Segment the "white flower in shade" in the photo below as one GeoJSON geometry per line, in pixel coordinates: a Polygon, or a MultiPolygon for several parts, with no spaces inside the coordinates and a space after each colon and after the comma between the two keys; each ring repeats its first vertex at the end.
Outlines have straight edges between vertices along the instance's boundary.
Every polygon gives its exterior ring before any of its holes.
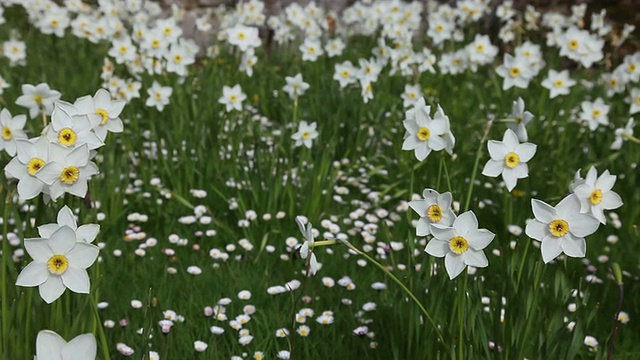
{"type": "Polygon", "coordinates": [[[615,131],[615,139],[610,148],[612,150],[618,150],[622,147],[623,142],[633,137],[634,132],[633,129],[635,125],[635,121],[633,118],[629,118],[628,122],[624,128],[617,128],[615,131]]]}
{"type": "Polygon", "coordinates": [[[481,267],[488,267],[488,260],[482,250],[489,245],[495,235],[491,232],[485,229],[478,229],[478,223],[475,214],[471,211],[467,211],[456,218],[451,226],[445,226],[438,224],[431,224],[431,234],[435,237],[426,245],[425,252],[436,257],[445,257],[445,267],[451,280],[456,277],[468,266],[481,267]]]}
{"type": "Polygon", "coordinates": [[[564,70],[559,72],[555,70],[551,69],[548,74],[548,77],[542,81],[542,86],[550,90],[550,98],[552,99],[560,95],[567,95],[570,91],[570,87],[576,84],[576,81],[570,78],[568,70],[564,70]]]}
{"type": "Polygon", "coordinates": [[[194,344],[194,349],[198,352],[203,352],[208,348],[208,344],[202,341],[195,341],[194,344]]]}
{"type": "Polygon", "coordinates": [[[25,107],[29,109],[29,114],[31,118],[34,118],[40,114],[43,109],[46,115],[51,115],[54,107],[54,102],[60,99],[62,93],[50,89],[49,85],[45,83],[41,83],[35,86],[28,84],[22,85],[22,89],[23,95],[19,96],[16,102],[17,105],[25,107]]]}
{"type": "Polygon", "coordinates": [[[520,142],[525,142],[528,140],[528,136],[526,126],[533,118],[533,114],[529,111],[525,111],[525,104],[522,98],[519,96],[518,100],[514,101],[512,105],[512,111],[510,115],[509,114],[509,118],[516,121],[507,123],[507,127],[516,133],[520,142]]]}
{"type": "Polygon", "coordinates": [[[320,135],[316,129],[317,126],[316,122],[309,124],[305,121],[301,121],[298,128],[298,131],[291,136],[292,139],[295,140],[295,147],[303,145],[307,147],[307,148],[311,148],[313,140],[320,135]]]}
{"type": "Polygon", "coordinates": [[[47,303],[51,303],[61,296],[68,287],[72,292],[88,294],[90,289],[90,281],[86,269],[94,263],[98,256],[99,250],[97,246],[83,242],[77,242],[75,232],[69,226],[62,226],[48,238],[32,238],[24,240],[25,249],[34,260],[25,267],[19,275],[15,285],[29,287],[39,286],[39,292],[41,296],[47,303]]]}
{"type": "Polygon", "coordinates": [[[320,271],[322,264],[317,262],[316,256],[313,252],[314,243],[314,239],[311,222],[308,222],[305,224],[302,217],[298,216],[295,219],[303,237],[304,241],[303,243],[297,250],[301,258],[307,260],[308,272],[307,276],[312,276],[316,274],[319,269],[320,271]]]}
{"type": "Polygon", "coordinates": [[[6,165],[5,170],[7,177],[12,177],[18,180],[17,188],[19,197],[22,201],[34,198],[42,192],[46,184],[35,176],[48,161],[48,157],[50,142],[46,137],[42,136],[34,139],[17,141],[17,155],[6,165]]]}
{"type": "Polygon", "coordinates": [[[155,80],[150,88],[146,90],[149,96],[144,104],[149,107],[155,107],[159,111],[163,111],[164,107],[169,104],[169,99],[172,93],[173,89],[168,86],[162,86],[155,80]]]}
{"type": "Polygon", "coordinates": [[[239,84],[232,87],[223,86],[223,96],[219,99],[218,103],[225,105],[227,113],[233,110],[242,111],[242,103],[247,97],[242,91],[241,87],[239,84]]]}
{"type": "Polygon", "coordinates": [[[36,341],[36,360],[76,360],[81,358],[88,360],[96,359],[97,350],[97,346],[95,338],[92,334],[88,333],[76,337],[67,343],[60,335],[50,330],[43,330],[38,333],[36,341]]]}
{"type": "Polygon", "coordinates": [[[422,88],[421,90],[420,84],[405,84],[405,89],[401,97],[403,101],[403,108],[407,108],[415,105],[418,100],[423,97],[422,88]]]}
{"type": "Polygon", "coordinates": [[[26,115],[19,115],[12,117],[10,112],[5,108],[0,111],[0,129],[1,133],[0,138],[0,150],[5,150],[9,156],[16,156],[16,140],[21,139],[27,139],[27,136],[23,129],[26,123],[26,115]]]}
{"type": "Polygon", "coordinates": [[[335,38],[328,41],[325,45],[325,49],[327,53],[327,56],[331,58],[332,57],[340,56],[346,46],[343,41],[339,38],[335,38]]]}
{"type": "Polygon", "coordinates": [[[528,176],[529,169],[527,163],[535,154],[537,146],[531,143],[519,143],[517,135],[512,130],[507,129],[504,134],[502,142],[493,140],[489,140],[488,145],[488,150],[491,158],[485,165],[482,174],[491,177],[496,177],[501,175],[508,190],[511,191],[515,188],[518,179],[529,177],[528,176]]]}
{"type": "Polygon", "coordinates": [[[609,125],[608,114],[610,106],[605,104],[602,98],[597,98],[594,102],[584,101],[581,103],[581,107],[580,120],[587,122],[589,127],[592,131],[596,129],[599,125],[609,125]]]}
{"type": "MultiPolygon", "coordinates": [[[[123,131],[123,122],[119,117],[125,105],[125,101],[121,100],[112,100],[110,93],[105,89],[99,89],[93,97],[89,95],[78,98],[73,104],[79,115],[86,115],[91,118],[96,118],[100,121],[91,129],[102,142],[106,138],[107,132],[119,133],[123,131]]],[[[76,115],[76,114],[69,112],[70,115],[76,115]]]]}
{"type": "Polygon", "coordinates": [[[299,49],[302,53],[302,61],[308,61],[315,62],[319,56],[323,55],[324,52],[321,45],[320,41],[316,39],[308,37],[299,47],[299,49]]]}
{"type": "Polygon", "coordinates": [[[10,85],[10,84],[6,82],[6,81],[1,75],[0,78],[0,94],[1,96],[4,92],[4,88],[5,89],[11,86],[10,85]]]}
{"type": "Polygon", "coordinates": [[[78,227],[74,214],[69,207],[65,205],[59,211],[57,215],[57,223],[45,224],[38,227],[39,235],[43,238],[49,238],[58,229],[63,226],[67,226],[75,232],[77,242],[93,243],[100,230],[100,226],[96,224],[85,224],[78,227]]]}
{"type": "Polygon", "coordinates": [[[541,250],[544,263],[548,263],[563,253],[571,257],[584,257],[586,253],[586,243],[584,237],[594,233],[599,225],[599,221],[591,215],[580,213],[581,206],[579,198],[574,194],[570,194],[554,207],[536,199],[531,200],[533,212],[535,218],[528,223],[524,232],[531,238],[541,242],[541,250]]]}
{"type": "Polygon", "coordinates": [[[592,336],[590,336],[586,335],[584,341],[584,345],[585,345],[591,348],[597,348],[599,344],[596,338],[592,336]]]}
{"type": "Polygon", "coordinates": [[[288,94],[292,100],[302,95],[309,89],[310,85],[303,81],[302,75],[300,73],[292,77],[285,77],[286,84],[283,88],[284,92],[288,93],[288,94]]]}
{"type": "MultiPolygon", "coordinates": [[[[450,143],[446,138],[450,132],[450,128],[447,116],[438,116],[433,120],[429,114],[431,107],[426,105],[424,98],[420,98],[416,103],[414,108],[407,110],[405,120],[402,122],[406,130],[405,137],[402,147],[403,150],[414,150],[415,157],[420,161],[424,160],[433,150],[438,151],[449,147],[450,143]]],[[[438,109],[441,112],[440,106],[438,109]]]]}
{"type": "Polygon", "coordinates": [[[630,115],[640,112],[640,88],[634,88],[630,90],[630,95],[628,99],[627,100],[630,104],[630,109],[629,111],[630,115]]]}
{"type": "Polygon", "coordinates": [[[69,109],[73,114],[76,110],[72,104],[60,102],[57,102],[51,116],[51,124],[47,128],[46,132],[47,136],[52,143],[56,143],[69,148],[74,148],[86,144],[91,151],[104,145],[104,142],[91,130],[95,127],[100,125],[100,118],[81,115],[75,115],[73,116],[63,109],[69,109]]]}
{"type": "Polygon", "coordinates": [[[98,169],[94,162],[89,161],[89,150],[86,144],[73,149],[69,149],[57,144],[51,144],[49,156],[49,161],[34,175],[48,186],[48,193],[54,201],[66,192],[79,197],[84,197],[88,189],[87,183],[91,176],[99,173],[98,169]]]}
{"type": "Polygon", "coordinates": [[[240,51],[244,52],[251,48],[256,48],[261,45],[261,41],[259,35],[258,28],[254,27],[249,27],[242,25],[238,25],[226,30],[227,40],[230,44],[238,47],[240,51]]]}
{"type": "Polygon", "coordinates": [[[591,214],[602,224],[606,224],[606,218],[604,214],[604,210],[609,210],[616,209],[623,205],[621,198],[617,193],[612,190],[616,180],[616,175],[611,175],[607,169],[598,177],[596,168],[591,167],[586,176],[583,183],[575,187],[575,193],[580,200],[581,206],[580,212],[591,214]]]}
{"type": "Polygon", "coordinates": [[[440,224],[446,226],[451,226],[456,217],[451,207],[452,201],[452,194],[448,192],[440,194],[435,190],[427,188],[423,192],[423,199],[409,201],[409,205],[420,217],[417,224],[416,232],[417,236],[426,236],[431,234],[430,227],[431,224],[440,224]]]}

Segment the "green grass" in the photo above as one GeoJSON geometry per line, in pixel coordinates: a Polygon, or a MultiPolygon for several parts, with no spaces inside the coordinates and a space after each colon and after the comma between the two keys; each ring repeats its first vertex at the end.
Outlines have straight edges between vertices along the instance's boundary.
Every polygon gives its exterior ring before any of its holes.
{"type": "MultiPolygon", "coordinates": [[[[400,95],[410,79],[384,71],[374,87],[374,99],[363,105],[358,87],[342,90],[331,77],[335,63],[368,55],[376,40],[352,38],[344,55],[336,59],[323,57],[314,63],[302,62],[294,47],[259,53],[253,78],[237,71],[238,57],[223,51],[217,59],[203,59],[181,84],[171,75],[155,77],[162,85],[174,87],[170,105],[162,112],[143,106],[152,78],[143,75],[142,99],[134,99],[124,109],[125,131],[108,136],[105,147],[98,149],[101,174],[90,181],[90,197],[99,208],[69,196],[49,205],[32,199],[38,210],[26,214],[17,203],[2,202],[6,229],[22,238],[38,236],[27,220],[34,217],[38,225],[54,221],[58,209],[65,203],[78,212],[79,224],[96,223],[97,212],[106,214],[97,242],[104,243],[100,263],[91,267],[92,295],[65,294],[54,305],[44,304],[35,289],[13,286],[18,272],[30,259],[2,264],[7,280],[8,317],[1,320],[10,337],[3,338],[2,359],[30,359],[34,355],[36,334],[43,329],[55,330],[67,340],[90,331],[98,337],[100,359],[106,350],[114,360],[122,358],[115,347],[120,341],[135,349],[134,358],[142,358],[148,350],[158,351],[161,359],[217,359],[263,351],[268,359],[293,345],[295,358],[392,359],[434,359],[462,355],[471,358],[606,358],[619,292],[611,276],[614,261],[625,271],[623,308],[632,320],[620,328],[615,344],[615,358],[636,358],[640,351],[633,334],[639,333],[638,240],[639,201],[638,145],[627,141],[621,151],[610,151],[614,128],[623,127],[629,116],[623,94],[608,98],[600,84],[591,89],[575,85],[570,94],[552,100],[540,85],[546,69],[525,89],[501,90],[501,81],[491,66],[459,75],[422,74],[416,81],[431,91],[426,103],[443,106],[457,140],[454,157],[436,152],[419,164],[411,152],[401,151],[404,112],[400,95]],[[530,201],[534,197],[554,205],[565,196],[574,173],[581,168],[583,176],[591,165],[619,176],[614,188],[626,204],[616,211],[623,225],[618,230],[607,224],[587,238],[586,259],[567,258],[545,265],[534,242],[525,235],[510,235],[507,225],[524,225],[533,216],[530,201]],[[443,262],[424,253],[425,239],[417,239],[410,222],[417,214],[400,208],[427,187],[449,192],[464,206],[467,195],[481,226],[497,234],[486,251],[490,266],[449,281],[443,262]],[[353,226],[342,222],[359,207],[369,214],[380,208],[399,217],[388,226],[381,219],[370,253],[416,295],[437,324],[446,342],[440,343],[433,328],[403,290],[371,263],[361,266],[343,244],[315,248],[323,267],[315,277],[304,278],[304,261],[293,259],[284,239],[301,236],[293,218],[304,214],[322,233],[321,220],[333,218],[345,234],[353,226]],[[529,162],[530,178],[519,180],[516,194],[509,194],[496,180],[479,174],[488,157],[485,144],[480,143],[489,116],[504,119],[519,96],[535,117],[529,128],[529,141],[538,145],[537,155],[529,162]],[[237,332],[226,323],[204,316],[204,308],[227,296],[233,300],[225,309],[230,321],[242,312],[243,305],[252,304],[257,310],[245,327],[254,338],[248,346],[239,345],[237,332]],[[611,127],[592,132],[570,119],[571,110],[600,95],[610,104],[611,127]],[[292,327],[292,314],[304,307],[334,313],[335,323],[323,326],[308,318],[309,337],[299,337],[292,327]],[[293,147],[293,118],[317,122],[320,135],[311,149],[293,147]],[[240,84],[248,97],[241,112],[226,113],[219,103],[223,85],[240,84]],[[272,95],[285,84],[284,78],[300,72],[311,87],[295,107],[286,94],[272,95]],[[126,230],[136,227],[158,243],[145,249],[145,257],[134,254],[143,241],[125,241],[126,230]],[[192,214],[195,205],[205,205],[212,224],[181,224],[178,218],[192,214]],[[157,325],[168,308],[185,317],[165,336],[157,325]],[[269,295],[266,288],[295,279],[302,281],[302,287],[291,294],[269,295]],[[356,289],[323,286],[322,277],[340,278],[350,276],[356,289]],[[213,260],[208,254],[213,247],[222,251],[230,244],[236,245],[227,261],[213,260]],[[104,320],[115,320],[115,328],[104,328],[108,349],[103,349],[97,329],[104,320]],[[379,244],[403,243],[404,249],[379,255],[375,250],[379,244]],[[247,210],[257,211],[258,218],[245,228],[237,226],[247,210]],[[99,312],[99,324],[93,315],[91,301],[106,301],[110,305],[99,312]],[[593,352],[583,345],[584,335],[595,336],[601,345],[593,352]],[[478,148],[481,152],[475,186],[469,187],[478,148]],[[134,211],[149,216],[146,222],[129,222],[126,217],[134,211]],[[349,188],[341,204],[333,199],[336,186],[349,188]],[[354,336],[353,329],[366,323],[372,337],[354,336]],[[209,348],[199,355],[192,348],[195,340],[207,341],[209,348]],[[276,330],[285,327],[292,333],[289,340],[275,337],[276,330]],[[189,194],[192,189],[206,190],[207,198],[198,199],[189,194]],[[240,290],[251,290],[252,298],[246,301],[236,298],[240,290]],[[172,233],[187,241],[183,246],[168,242],[172,233]],[[189,275],[185,269],[194,265],[202,268],[202,275],[189,275]],[[367,301],[378,304],[375,312],[360,311],[367,301]],[[214,325],[225,328],[223,335],[213,335],[208,329],[214,325]],[[237,241],[247,239],[254,248],[245,252],[237,241]],[[595,274],[603,284],[587,283],[585,275],[595,274]],[[386,282],[387,290],[372,290],[373,282],[386,282]],[[132,309],[132,299],[143,301],[143,309],[132,309]],[[484,312],[481,297],[490,298],[489,311],[484,312]],[[606,243],[610,234],[621,238],[618,244],[606,243]],[[377,203],[366,196],[372,192],[381,194],[377,203]],[[610,258],[605,264],[595,259],[604,253],[610,258]],[[199,234],[211,229],[217,230],[214,237],[199,234]],[[571,314],[566,307],[577,303],[577,311],[571,314]],[[571,332],[565,319],[577,322],[571,332]],[[160,187],[150,184],[153,178],[161,179],[160,187]],[[587,258],[595,267],[591,270],[584,264],[587,258]],[[146,155],[154,146],[158,156],[146,155]],[[576,288],[583,296],[571,296],[576,288]]],[[[28,47],[27,66],[9,67],[6,59],[0,59],[0,73],[12,86],[2,94],[3,104],[14,115],[26,112],[15,104],[22,83],[46,82],[68,102],[101,88],[100,69],[109,44],[91,44],[68,35],[62,39],[43,35],[28,25],[18,10],[12,7],[10,21],[0,28],[0,39],[7,39],[10,28],[17,28],[28,47]]],[[[571,78],[595,81],[602,70],[572,70],[571,78]]],[[[546,48],[547,70],[564,66],[554,50],[546,48]]],[[[501,140],[505,125],[494,122],[487,138],[501,140]]],[[[348,240],[361,250],[366,245],[358,230],[348,240]]],[[[27,121],[31,136],[38,135],[42,126],[37,119],[27,121]]],[[[2,197],[15,194],[15,186],[3,180],[2,197]]],[[[3,167],[10,159],[5,153],[0,159],[3,167]]]]}

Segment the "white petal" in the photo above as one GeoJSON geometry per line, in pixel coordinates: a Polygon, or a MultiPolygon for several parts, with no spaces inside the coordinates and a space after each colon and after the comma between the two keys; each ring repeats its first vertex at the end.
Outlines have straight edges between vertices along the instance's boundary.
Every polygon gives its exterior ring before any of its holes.
{"type": "Polygon", "coordinates": [[[71,265],[79,267],[85,269],[89,267],[94,263],[97,258],[99,253],[99,249],[97,246],[87,243],[77,242],[73,248],[66,254],[68,260],[71,265]]]}
{"type": "Polygon", "coordinates": [[[604,192],[601,204],[604,209],[609,210],[616,209],[623,205],[623,203],[620,196],[616,193],[612,191],[609,191],[605,193],[604,192]]]}
{"type": "Polygon", "coordinates": [[[586,242],[584,238],[577,238],[568,236],[564,238],[561,244],[563,252],[568,256],[573,257],[581,258],[585,257],[586,253],[586,242]]]}
{"type": "Polygon", "coordinates": [[[481,250],[488,246],[494,238],[495,234],[486,229],[479,229],[468,233],[467,239],[470,247],[476,250],[481,250]]]}
{"type": "Polygon", "coordinates": [[[49,274],[46,263],[38,262],[34,261],[25,266],[17,278],[16,283],[17,286],[31,287],[38,286],[45,282],[48,278],[49,274]]]}
{"type": "Polygon", "coordinates": [[[61,278],[58,276],[49,276],[46,282],[45,282],[39,286],[39,293],[43,300],[49,304],[59,298],[64,292],[66,288],[63,283],[61,278]]]}
{"type": "Polygon", "coordinates": [[[565,220],[568,222],[569,228],[570,233],[577,237],[585,237],[594,233],[599,227],[600,223],[597,219],[592,216],[585,214],[576,214],[571,217],[565,220]]]}
{"type": "Polygon", "coordinates": [[[77,224],[74,216],[73,213],[69,207],[65,205],[65,206],[62,207],[58,213],[57,217],[57,221],[58,225],[62,226],[63,225],[69,226],[70,228],[74,230],[77,228],[77,224]]]}
{"type": "Polygon", "coordinates": [[[96,224],[85,224],[77,228],[76,233],[77,238],[82,239],[87,242],[90,243],[94,241],[98,234],[100,230],[100,226],[96,224]]]}
{"type": "Polygon", "coordinates": [[[27,252],[35,261],[45,263],[54,255],[54,252],[51,250],[48,239],[32,238],[34,239],[29,238],[24,240],[24,245],[27,252]]]}
{"type": "Polygon", "coordinates": [[[62,349],[66,343],[63,338],[56,333],[52,331],[48,330],[43,330],[38,333],[36,341],[36,357],[40,360],[62,360],[62,349]]]}
{"type": "Polygon", "coordinates": [[[450,279],[454,279],[456,277],[465,269],[466,265],[464,264],[463,259],[460,255],[456,255],[450,252],[445,255],[445,267],[449,275],[450,279]]]}
{"type": "Polygon", "coordinates": [[[476,217],[474,213],[469,210],[458,216],[453,225],[458,235],[465,236],[465,238],[469,232],[475,232],[478,228],[478,222],[476,217]]]}
{"type": "Polygon", "coordinates": [[[61,275],[62,281],[64,285],[72,291],[77,293],[81,293],[88,294],[90,290],[90,282],[89,277],[87,273],[84,269],[74,266],[70,264],[66,271],[61,275]]]}
{"type": "Polygon", "coordinates": [[[97,346],[95,338],[92,334],[88,333],[88,334],[79,335],[72,340],[63,347],[62,354],[64,360],[93,360],[96,358],[97,350],[97,346]]]}
{"type": "Polygon", "coordinates": [[[544,263],[547,263],[559,256],[562,252],[561,240],[552,236],[548,236],[543,238],[541,246],[541,251],[544,263]]]}
{"type": "Polygon", "coordinates": [[[504,167],[504,161],[499,161],[491,159],[489,159],[485,165],[483,169],[482,174],[489,177],[496,177],[503,173],[504,167]]]}
{"type": "Polygon", "coordinates": [[[477,251],[470,249],[464,253],[464,257],[466,265],[477,267],[488,267],[488,260],[486,256],[483,251],[477,251]]]}
{"type": "Polygon", "coordinates": [[[74,247],[76,243],[76,235],[74,231],[70,227],[66,226],[62,226],[54,232],[51,236],[48,242],[50,247],[54,254],[59,254],[63,255],[70,251],[74,247]]]}
{"type": "Polygon", "coordinates": [[[428,242],[425,248],[425,252],[435,257],[441,257],[445,256],[449,252],[450,252],[448,244],[446,241],[442,241],[434,238],[428,242]]]}
{"type": "Polygon", "coordinates": [[[554,220],[556,216],[556,210],[552,207],[544,202],[537,199],[532,199],[531,201],[533,213],[536,219],[543,223],[547,224],[554,220]]]}
{"type": "Polygon", "coordinates": [[[546,224],[534,219],[527,224],[525,230],[525,234],[531,238],[540,241],[547,235],[548,228],[548,224],[546,224]]]}

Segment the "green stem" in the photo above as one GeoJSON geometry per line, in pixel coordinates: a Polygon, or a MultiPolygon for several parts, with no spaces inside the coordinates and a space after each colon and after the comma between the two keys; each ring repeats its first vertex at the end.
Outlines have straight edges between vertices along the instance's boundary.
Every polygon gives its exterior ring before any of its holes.
{"type": "MultiPolygon", "coordinates": [[[[407,288],[405,284],[381,264],[364,252],[357,248],[349,242],[345,240],[340,241],[351,250],[363,257],[368,261],[373,264],[381,270],[395,282],[409,297],[418,307],[422,313],[427,319],[431,325],[437,336],[439,340],[444,346],[446,343],[434,320],[426,309],[413,293],[412,291],[407,288]]],[[[450,355],[450,350],[445,345],[444,350],[450,355]]]]}
{"type": "Polygon", "coordinates": [[[484,133],[479,145],[477,152],[470,180],[466,198],[464,206],[462,211],[468,211],[469,207],[475,179],[478,168],[478,166],[483,150],[484,144],[488,138],[489,132],[492,126],[493,121],[488,121],[484,129],[484,133]]]}
{"type": "Polygon", "coordinates": [[[96,301],[91,301],[92,308],[94,313],[94,316],[99,325],[98,326],[98,335],[103,355],[103,360],[110,360],[110,357],[108,345],[105,332],[104,333],[104,328],[100,319],[100,316],[96,301]]]}
{"type": "Polygon", "coordinates": [[[7,274],[9,271],[10,266],[14,266],[10,262],[9,254],[10,252],[9,245],[7,240],[8,226],[8,214],[10,201],[9,192],[7,194],[4,205],[2,243],[2,272],[1,276],[2,288],[2,341],[0,341],[0,354],[6,355],[4,352],[8,344],[8,299],[7,278],[7,274]]]}
{"type": "Polygon", "coordinates": [[[458,288],[458,305],[457,303],[458,311],[458,359],[464,359],[464,331],[466,296],[466,287],[468,275],[466,271],[465,272],[462,279],[459,279],[460,286],[458,288]]]}
{"type": "Polygon", "coordinates": [[[538,307],[537,300],[544,271],[547,268],[538,261],[537,261],[535,265],[533,299],[529,308],[525,309],[525,328],[524,333],[519,336],[520,339],[523,339],[523,343],[520,344],[520,348],[518,356],[516,358],[520,359],[523,358],[523,354],[526,347],[524,342],[531,338],[528,335],[530,331],[532,323],[533,315],[538,307]]]}

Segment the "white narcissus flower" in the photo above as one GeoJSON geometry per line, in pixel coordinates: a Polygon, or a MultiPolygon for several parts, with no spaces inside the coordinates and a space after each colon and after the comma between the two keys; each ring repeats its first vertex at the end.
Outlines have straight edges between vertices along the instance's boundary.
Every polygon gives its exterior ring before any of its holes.
{"type": "Polygon", "coordinates": [[[295,219],[303,237],[304,242],[298,249],[301,258],[307,260],[307,264],[309,272],[307,275],[312,276],[316,274],[319,269],[320,271],[322,264],[317,262],[316,256],[313,252],[314,243],[314,239],[312,231],[312,226],[310,222],[304,223],[301,217],[297,216],[295,219]]]}
{"type": "Polygon", "coordinates": [[[45,224],[38,227],[39,235],[43,238],[49,238],[58,229],[63,226],[67,226],[75,232],[77,242],[81,242],[92,243],[97,236],[100,230],[100,226],[96,224],[86,224],[78,226],[74,215],[70,208],[65,205],[59,211],[57,215],[57,223],[45,224]]]}
{"type": "Polygon", "coordinates": [[[591,214],[602,224],[606,224],[606,218],[604,214],[604,210],[609,210],[616,209],[623,205],[621,198],[616,192],[612,191],[613,186],[616,180],[616,175],[611,175],[607,169],[598,177],[596,168],[591,167],[586,176],[583,183],[575,187],[575,193],[580,200],[581,206],[580,212],[591,214]]]}
{"type": "Polygon", "coordinates": [[[104,141],[108,132],[119,133],[123,131],[123,122],[119,117],[125,105],[125,101],[121,100],[113,100],[108,90],[99,88],[93,97],[89,95],[78,98],[73,105],[77,112],[77,114],[68,111],[70,115],[86,115],[90,117],[99,119],[99,122],[91,129],[101,141],[104,141]]]}
{"type": "Polygon", "coordinates": [[[316,129],[317,125],[316,121],[310,124],[305,121],[301,121],[298,128],[298,131],[291,136],[292,139],[295,140],[295,147],[303,145],[308,148],[312,148],[312,141],[320,135],[316,129]]]}
{"type": "Polygon", "coordinates": [[[35,360],[92,360],[96,359],[97,350],[97,346],[95,338],[91,333],[84,334],[77,336],[67,343],[60,335],[50,330],[43,330],[38,333],[36,341],[36,353],[35,360]]]}
{"type": "Polygon", "coordinates": [[[618,128],[614,131],[615,135],[615,139],[610,148],[612,150],[618,150],[622,147],[623,142],[633,137],[634,131],[633,129],[635,125],[635,120],[632,118],[630,118],[624,128],[618,128]]]}
{"type": "Polygon", "coordinates": [[[599,221],[591,215],[580,213],[581,206],[579,198],[574,194],[570,194],[554,207],[536,199],[531,199],[532,207],[535,218],[526,225],[525,233],[531,238],[541,242],[541,250],[544,263],[550,262],[563,253],[571,257],[584,257],[586,253],[586,246],[585,237],[594,233],[599,226],[599,221]]]}
{"type": "Polygon", "coordinates": [[[86,144],[73,149],[69,149],[57,144],[51,144],[49,156],[49,161],[35,175],[48,186],[48,193],[54,201],[66,192],[79,197],[84,197],[88,189],[87,183],[91,176],[99,173],[98,169],[95,163],[89,161],[89,151],[86,144]]]}
{"type": "Polygon", "coordinates": [[[510,115],[509,114],[509,118],[516,121],[507,123],[507,127],[516,133],[520,142],[525,142],[528,140],[528,136],[526,126],[533,118],[533,114],[529,111],[525,111],[525,104],[522,98],[520,96],[512,105],[512,111],[510,115]]]}
{"type": "Polygon", "coordinates": [[[528,63],[528,60],[522,57],[517,56],[515,57],[510,54],[504,54],[503,64],[496,68],[496,73],[504,79],[503,86],[503,90],[506,90],[514,86],[520,88],[527,88],[530,81],[533,76],[533,73],[528,63]]]}
{"type": "Polygon", "coordinates": [[[451,226],[456,217],[451,208],[452,200],[452,194],[448,192],[441,194],[434,190],[426,188],[423,192],[423,199],[410,201],[408,204],[420,217],[417,224],[416,231],[416,236],[426,236],[431,234],[430,225],[433,224],[438,224],[446,226],[451,226]]]}
{"type": "Polygon", "coordinates": [[[19,140],[16,142],[17,146],[17,156],[12,159],[6,166],[4,170],[7,177],[18,179],[17,189],[20,200],[28,200],[34,198],[42,192],[46,184],[36,176],[37,174],[47,162],[48,158],[50,142],[45,136],[40,137],[27,140],[19,140]]]}
{"type": "Polygon", "coordinates": [[[287,84],[283,87],[283,91],[287,93],[291,99],[297,98],[305,93],[309,89],[310,85],[303,81],[302,75],[300,73],[292,77],[285,77],[286,83],[287,84]]]}
{"type": "Polygon", "coordinates": [[[159,111],[163,111],[164,107],[169,104],[169,97],[171,96],[173,89],[168,86],[162,86],[156,81],[154,81],[151,88],[147,89],[147,92],[149,96],[144,104],[149,107],[155,107],[159,111]]]}
{"type": "Polygon", "coordinates": [[[62,93],[50,89],[49,85],[45,83],[41,83],[35,86],[28,84],[22,85],[22,89],[23,95],[19,96],[16,102],[17,105],[25,107],[29,109],[29,114],[31,118],[35,118],[44,109],[46,115],[51,115],[54,107],[54,102],[60,99],[62,93]]]}
{"type": "Polygon", "coordinates": [[[223,96],[219,99],[218,103],[225,105],[227,113],[233,110],[242,111],[242,102],[248,97],[243,92],[239,84],[232,87],[223,86],[223,96]]]}
{"type": "Polygon", "coordinates": [[[529,177],[528,176],[529,169],[527,163],[535,154],[537,146],[531,143],[519,143],[517,135],[512,130],[507,129],[504,134],[502,142],[493,140],[488,141],[488,150],[491,158],[485,165],[482,174],[491,177],[496,177],[501,175],[508,190],[511,191],[515,188],[518,179],[529,177]]]}
{"type": "Polygon", "coordinates": [[[0,110],[0,150],[5,150],[9,156],[16,156],[16,140],[21,139],[26,139],[28,138],[23,129],[26,123],[26,115],[17,115],[13,117],[7,108],[0,110]]]}
{"type": "Polygon", "coordinates": [[[437,224],[431,224],[431,234],[435,237],[426,245],[425,252],[436,257],[445,257],[445,267],[451,280],[456,277],[468,266],[481,267],[488,267],[488,260],[482,250],[493,240],[495,234],[485,229],[478,229],[478,223],[475,214],[471,211],[467,211],[456,218],[451,226],[445,226],[437,224]]]}
{"type": "Polygon", "coordinates": [[[56,230],[49,238],[32,238],[23,240],[25,248],[34,261],[28,264],[18,276],[15,285],[29,287],[39,286],[39,292],[41,296],[47,303],[51,303],[60,297],[68,287],[72,292],[88,294],[90,289],[90,281],[86,269],[94,263],[98,256],[99,250],[97,246],[83,242],[77,242],[75,232],[69,227],[65,225],[56,230]]]}
{"type": "Polygon", "coordinates": [[[630,94],[628,99],[626,100],[630,103],[630,107],[629,111],[630,115],[640,112],[640,88],[634,88],[630,90],[630,94]]]}
{"type": "Polygon", "coordinates": [[[580,120],[587,122],[589,127],[592,131],[597,129],[598,125],[609,125],[608,114],[610,106],[605,104],[603,99],[599,97],[594,102],[584,101],[581,103],[581,107],[580,120]]]}
{"type": "Polygon", "coordinates": [[[89,150],[94,150],[104,145],[104,142],[91,130],[95,127],[100,125],[100,118],[83,115],[70,115],[77,112],[73,105],[63,102],[57,102],[51,116],[51,124],[47,127],[46,132],[47,136],[52,143],[56,143],[69,148],[74,148],[86,144],[89,150]]]}
{"type": "Polygon", "coordinates": [[[402,147],[403,150],[414,150],[415,157],[420,161],[424,160],[433,150],[438,151],[448,147],[448,142],[445,138],[450,131],[448,122],[446,116],[433,119],[429,115],[431,107],[426,105],[423,97],[416,102],[415,107],[406,111],[406,117],[403,123],[406,130],[405,137],[402,147]]]}
{"type": "Polygon", "coordinates": [[[569,77],[569,71],[565,69],[565,70],[559,72],[555,70],[551,69],[548,74],[548,77],[542,81],[541,85],[546,88],[550,90],[550,98],[552,99],[560,95],[565,95],[569,94],[571,88],[577,82],[569,77]]]}

